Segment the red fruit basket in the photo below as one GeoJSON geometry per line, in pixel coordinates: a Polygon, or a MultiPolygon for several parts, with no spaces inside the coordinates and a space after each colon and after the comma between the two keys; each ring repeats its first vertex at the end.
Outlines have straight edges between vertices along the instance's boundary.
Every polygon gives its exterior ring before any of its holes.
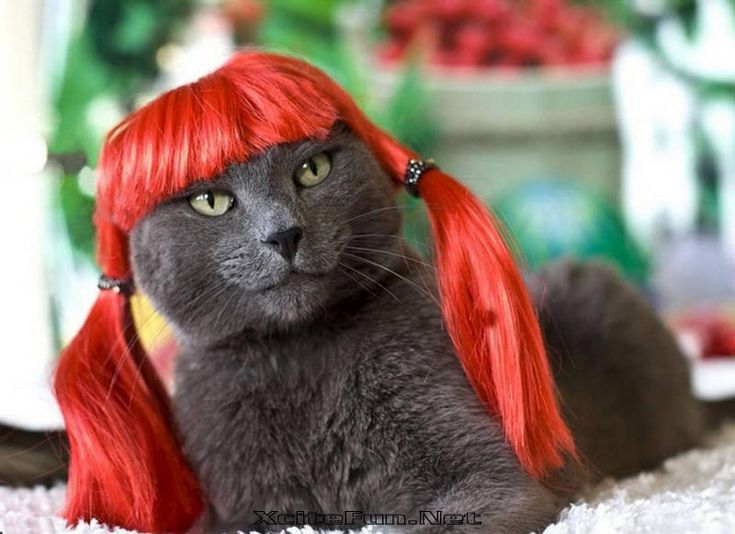
{"type": "Polygon", "coordinates": [[[422,48],[430,63],[445,66],[482,68],[487,67],[572,66],[609,63],[618,37],[618,32],[597,9],[565,0],[527,0],[523,1],[491,0],[403,0],[389,5],[384,15],[384,24],[388,37],[379,50],[380,57],[387,62],[399,60],[409,55],[416,46],[422,48]]]}
{"type": "Polygon", "coordinates": [[[528,180],[557,176],[581,182],[615,202],[620,191],[620,157],[609,62],[617,35],[598,13],[562,0],[531,0],[511,3],[500,0],[406,0],[392,3],[376,20],[344,16],[343,30],[348,42],[370,75],[372,96],[386,102],[399,86],[407,59],[421,63],[423,87],[431,103],[429,112],[438,126],[439,141],[431,156],[485,199],[528,180]],[[383,25],[387,37],[375,46],[370,31],[376,24],[383,25]]]}

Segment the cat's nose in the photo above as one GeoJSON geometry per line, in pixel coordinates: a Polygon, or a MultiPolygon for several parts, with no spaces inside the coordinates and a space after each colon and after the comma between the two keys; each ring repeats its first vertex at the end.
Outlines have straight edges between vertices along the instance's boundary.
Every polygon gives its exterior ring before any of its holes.
{"type": "Polygon", "coordinates": [[[298,245],[303,233],[300,227],[291,227],[289,229],[272,233],[263,240],[263,242],[271,246],[282,256],[291,263],[297,252],[298,245]]]}

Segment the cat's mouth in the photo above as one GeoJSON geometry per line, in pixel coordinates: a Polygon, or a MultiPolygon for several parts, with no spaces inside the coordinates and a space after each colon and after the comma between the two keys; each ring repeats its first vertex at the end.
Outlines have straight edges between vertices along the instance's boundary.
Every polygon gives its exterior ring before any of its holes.
{"type": "Polygon", "coordinates": [[[265,287],[262,291],[266,292],[269,291],[302,286],[306,284],[313,283],[325,278],[330,273],[326,271],[312,272],[292,268],[279,280],[265,287]]]}
{"type": "Polygon", "coordinates": [[[287,275],[285,280],[287,281],[291,279],[318,279],[323,278],[327,276],[328,272],[322,271],[315,272],[292,269],[287,275]]]}

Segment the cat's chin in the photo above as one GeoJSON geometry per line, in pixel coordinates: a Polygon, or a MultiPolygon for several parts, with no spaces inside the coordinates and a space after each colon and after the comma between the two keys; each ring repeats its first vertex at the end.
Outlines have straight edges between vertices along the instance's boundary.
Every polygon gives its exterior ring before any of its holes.
{"type": "Polygon", "coordinates": [[[310,322],[328,303],[330,295],[329,273],[322,273],[314,274],[294,271],[277,283],[260,291],[252,300],[252,304],[258,307],[262,314],[260,326],[268,330],[290,329],[301,324],[310,322]]]}
{"type": "Polygon", "coordinates": [[[318,285],[319,287],[323,287],[323,281],[328,274],[324,272],[316,273],[311,273],[293,270],[287,274],[279,281],[266,287],[262,291],[263,295],[269,292],[297,291],[301,288],[307,291],[311,290],[312,286],[318,285]]]}

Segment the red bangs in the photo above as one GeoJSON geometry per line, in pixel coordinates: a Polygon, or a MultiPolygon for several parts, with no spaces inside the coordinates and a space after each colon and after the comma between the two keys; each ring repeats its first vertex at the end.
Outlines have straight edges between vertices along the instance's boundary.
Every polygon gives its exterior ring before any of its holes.
{"type": "Polygon", "coordinates": [[[109,133],[100,157],[100,181],[98,185],[98,217],[114,223],[123,230],[129,231],[138,220],[158,203],[184,189],[194,182],[215,177],[230,164],[244,161],[273,145],[301,140],[311,137],[324,138],[340,115],[325,86],[326,75],[293,59],[284,57],[264,62],[258,53],[239,54],[217,71],[191,84],[169,91],[129,116],[109,133]]]}

